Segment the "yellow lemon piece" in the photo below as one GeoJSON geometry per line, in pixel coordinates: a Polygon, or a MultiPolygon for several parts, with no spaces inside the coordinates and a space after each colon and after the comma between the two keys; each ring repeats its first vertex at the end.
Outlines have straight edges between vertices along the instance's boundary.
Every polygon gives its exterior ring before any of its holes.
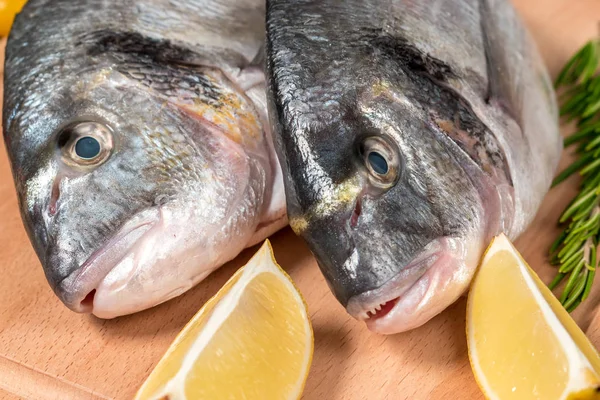
{"type": "Polygon", "coordinates": [[[488,399],[513,400],[521,399],[568,400],[600,399],[600,358],[595,348],[552,293],[527,264],[506,236],[500,235],[493,240],[484,256],[469,293],[467,307],[467,336],[470,362],[477,382],[488,399]]]}
{"type": "Polygon", "coordinates": [[[137,393],[136,399],[250,399],[297,399],[301,396],[312,359],[314,340],[305,302],[287,274],[276,263],[270,243],[266,240],[259,251],[203,307],[183,329],[137,393]]]}
{"type": "Polygon", "coordinates": [[[13,20],[17,13],[19,13],[26,2],[26,0],[0,0],[0,37],[6,36],[9,32],[13,22],[13,20]]]}

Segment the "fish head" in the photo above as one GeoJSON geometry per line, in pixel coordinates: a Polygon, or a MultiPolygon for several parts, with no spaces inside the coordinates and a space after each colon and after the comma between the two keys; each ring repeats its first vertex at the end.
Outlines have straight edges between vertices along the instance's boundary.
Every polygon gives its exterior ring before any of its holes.
{"type": "MultiPolygon", "coordinates": [[[[25,226],[51,286],[59,298],[72,310],[109,318],[145,309],[181,294],[243,249],[256,230],[270,178],[269,156],[265,145],[262,119],[250,100],[223,73],[214,68],[171,66],[135,55],[87,56],[86,63],[71,65],[63,72],[60,61],[18,77],[19,85],[7,83],[5,136],[25,226]]],[[[16,71],[28,64],[11,49],[6,68],[17,82],[16,71]]]]}
{"type": "MultiPolygon", "coordinates": [[[[366,322],[369,329],[386,334],[409,330],[423,324],[459,298],[470,283],[488,235],[502,219],[499,203],[511,204],[510,190],[506,190],[506,198],[500,202],[493,175],[497,173],[495,154],[489,152],[475,132],[486,129],[457,93],[449,88],[450,73],[439,63],[440,74],[427,69],[430,65],[409,65],[396,57],[373,56],[376,47],[370,38],[362,48],[363,37],[338,40],[358,44],[348,49],[305,44],[317,53],[306,60],[289,50],[303,47],[294,41],[313,40],[311,36],[285,36],[286,30],[276,30],[277,20],[273,18],[270,40],[269,78],[270,106],[279,157],[284,168],[288,215],[292,229],[306,240],[335,296],[351,315],[366,322]]],[[[416,51],[404,43],[406,52],[416,51]]],[[[499,170],[504,165],[498,153],[499,170]]],[[[426,59],[420,55],[413,60],[426,59]]]]}

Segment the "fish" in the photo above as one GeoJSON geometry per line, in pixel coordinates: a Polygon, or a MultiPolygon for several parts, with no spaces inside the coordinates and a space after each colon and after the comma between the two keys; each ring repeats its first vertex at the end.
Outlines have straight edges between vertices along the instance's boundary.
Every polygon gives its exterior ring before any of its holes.
{"type": "Polygon", "coordinates": [[[6,48],[3,131],[23,223],[48,281],[58,298],[71,310],[110,319],[146,309],[184,293],[237,254],[287,225],[282,175],[271,138],[266,105],[266,80],[264,72],[265,4],[259,0],[137,0],[122,2],[102,0],[29,0],[14,22],[6,48]]]}
{"type": "Polygon", "coordinates": [[[292,230],[306,241],[335,297],[348,313],[376,333],[393,334],[418,328],[466,294],[480,258],[493,236],[503,232],[514,241],[532,220],[549,188],[562,151],[556,98],[550,77],[533,38],[508,0],[294,0],[269,0],[267,4],[267,43],[266,48],[268,104],[274,143],[283,171],[288,216],[292,230]]]}

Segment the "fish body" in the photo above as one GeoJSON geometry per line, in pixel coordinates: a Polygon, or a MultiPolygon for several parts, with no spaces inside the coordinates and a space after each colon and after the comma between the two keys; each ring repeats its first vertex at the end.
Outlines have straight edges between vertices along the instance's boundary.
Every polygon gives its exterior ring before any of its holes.
{"type": "Polygon", "coordinates": [[[246,247],[256,243],[287,224],[281,174],[270,136],[266,113],[265,78],[262,62],[265,6],[261,0],[137,0],[122,2],[103,0],[30,0],[15,20],[6,49],[4,101],[4,135],[25,226],[49,282],[59,298],[72,310],[109,318],[142,310],[181,294],[246,247]]]}
{"type": "Polygon", "coordinates": [[[481,255],[491,238],[502,231],[514,240],[532,220],[551,183],[562,150],[556,101],[549,76],[533,41],[510,3],[505,0],[376,0],[269,0],[267,7],[267,69],[269,108],[277,153],[283,169],[288,215],[292,229],[306,240],[335,296],[351,315],[366,322],[373,331],[389,334],[419,327],[459,298],[469,285],[481,255]]]}

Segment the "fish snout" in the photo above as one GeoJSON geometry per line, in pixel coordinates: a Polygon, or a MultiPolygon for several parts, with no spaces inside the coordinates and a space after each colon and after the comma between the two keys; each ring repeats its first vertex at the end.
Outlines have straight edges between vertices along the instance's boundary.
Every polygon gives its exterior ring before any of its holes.
{"type": "Polygon", "coordinates": [[[90,254],[86,260],[79,265],[73,265],[73,255],[65,251],[59,246],[52,246],[48,264],[45,268],[48,281],[61,301],[71,310],[80,313],[92,313],[96,292],[100,285],[114,268],[121,263],[134,248],[138,242],[141,242],[145,234],[160,222],[160,209],[150,209],[137,215],[124,225],[116,234],[90,254]]]}
{"type": "Polygon", "coordinates": [[[85,312],[79,303],[89,294],[85,293],[82,298],[77,301],[73,299],[80,294],[75,294],[69,283],[80,271],[81,267],[84,263],[79,262],[78,259],[86,259],[81,248],[75,250],[70,248],[70,242],[67,237],[59,235],[51,235],[49,244],[47,244],[45,257],[42,258],[44,273],[49,284],[58,298],[70,309],[77,312],[85,312]]]}
{"type": "Polygon", "coordinates": [[[388,281],[376,288],[359,294],[349,299],[346,309],[349,314],[358,320],[365,321],[370,330],[383,334],[392,334],[406,331],[419,327],[456,301],[467,289],[475,271],[481,252],[481,247],[478,240],[465,240],[465,238],[443,237],[431,242],[410,262],[388,281]]]}
{"type": "Polygon", "coordinates": [[[92,313],[94,299],[96,291],[95,287],[91,290],[89,285],[83,285],[79,284],[79,286],[75,283],[79,270],[77,270],[72,274],[71,274],[61,281],[59,285],[56,287],[55,292],[61,301],[71,310],[78,313],[92,313]]]}
{"type": "Polygon", "coordinates": [[[364,274],[368,269],[362,266],[358,250],[353,247],[347,253],[347,257],[331,257],[326,258],[322,257],[317,257],[317,261],[320,269],[324,276],[328,286],[339,303],[345,307],[349,304],[350,299],[354,298],[364,291],[366,287],[372,287],[373,285],[370,274],[364,274]]]}
{"type": "MultiPolygon", "coordinates": [[[[56,295],[67,307],[73,311],[82,313],[91,312],[88,308],[82,305],[83,300],[88,296],[89,292],[82,294],[73,288],[71,283],[80,270],[80,265],[75,261],[76,255],[71,254],[58,247],[50,247],[49,252],[44,263],[44,270],[46,278],[50,286],[56,295]]],[[[85,304],[89,303],[86,300],[85,304]]]]}
{"type": "Polygon", "coordinates": [[[424,251],[421,255],[400,270],[390,279],[376,288],[364,291],[353,296],[349,299],[346,308],[347,312],[357,320],[366,321],[383,317],[394,307],[401,297],[405,296],[427,271],[430,267],[438,261],[442,254],[437,252],[424,251]]]}

